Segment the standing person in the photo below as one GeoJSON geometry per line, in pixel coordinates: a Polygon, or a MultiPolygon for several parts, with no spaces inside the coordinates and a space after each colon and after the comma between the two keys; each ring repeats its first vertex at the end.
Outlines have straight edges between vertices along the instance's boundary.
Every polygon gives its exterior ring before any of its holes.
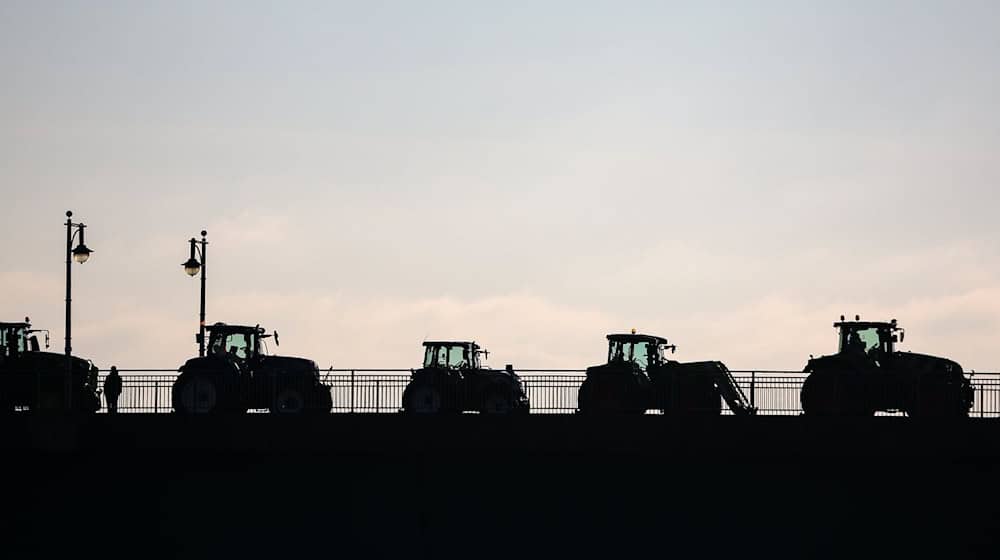
{"type": "Polygon", "coordinates": [[[108,414],[117,414],[117,402],[122,390],[122,381],[115,366],[112,366],[104,384],[104,392],[108,408],[108,414]]]}

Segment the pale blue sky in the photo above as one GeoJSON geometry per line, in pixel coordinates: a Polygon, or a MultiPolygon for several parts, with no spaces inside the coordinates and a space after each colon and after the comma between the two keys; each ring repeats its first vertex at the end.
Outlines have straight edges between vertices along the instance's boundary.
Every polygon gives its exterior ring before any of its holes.
{"type": "Polygon", "coordinates": [[[29,314],[62,345],[62,213],[69,208],[87,223],[93,261],[75,270],[75,349],[104,367],[174,367],[193,351],[198,286],[180,272],[188,238],[205,226],[210,232],[209,320],[259,322],[282,332],[282,350],[307,355],[326,365],[406,367],[417,361],[422,337],[476,337],[499,361],[538,367],[581,367],[601,359],[604,333],[636,327],[677,341],[679,359],[718,358],[737,368],[800,368],[808,354],[833,349],[832,321],[840,314],[893,315],[910,328],[908,347],[950,356],[968,367],[1000,370],[1000,254],[996,213],[1000,144],[1000,2],[12,2],[0,4],[0,227],[9,244],[0,261],[0,312],[9,319],[29,314]]]}

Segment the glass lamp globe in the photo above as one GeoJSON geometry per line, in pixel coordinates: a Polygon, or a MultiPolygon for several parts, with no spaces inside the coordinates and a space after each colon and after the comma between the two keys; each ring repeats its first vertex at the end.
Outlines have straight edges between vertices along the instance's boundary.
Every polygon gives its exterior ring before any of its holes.
{"type": "Polygon", "coordinates": [[[92,252],[86,245],[81,244],[72,251],[73,260],[80,264],[87,262],[92,252]]]}
{"type": "Polygon", "coordinates": [[[183,263],[184,270],[189,276],[193,276],[197,275],[200,270],[201,266],[199,262],[195,258],[190,258],[187,262],[183,263]]]}

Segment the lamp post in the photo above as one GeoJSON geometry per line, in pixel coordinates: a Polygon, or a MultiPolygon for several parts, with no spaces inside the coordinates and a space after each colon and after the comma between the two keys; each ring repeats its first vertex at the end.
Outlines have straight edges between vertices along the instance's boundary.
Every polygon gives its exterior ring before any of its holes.
{"type": "Polygon", "coordinates": [[[66,386],[65,403],[67,409],[71,407],[71,387],[72,365],[71,355],[72,351],[71,342],[71,271],[73,262],[81,264],[86,263],[93,251],[86,246],[84,238],[86,225],[82,223],[73,223],[72,218],[72,212],[67,210],[66,233],[66,278],[65,323],[66,386]],[[79,244],[73,249],[73,240],[78,237],[79,244]]]}
{"type": "Polygon", "coordinates": [[[182,264],[186,273],[192,277],[200,273],[200,308],[198,341],[199,345],[199,357],[204,357],[205,353],[205,310],[206,304],[205,300],[206,290],[206,262],[207,231],[201,230],[202,237],[200,241],[195,238],[189,239],[190,247],[190,258],[186,262],[182,264]],[[201,261],[195,258],[200,255],[201,261]]]}

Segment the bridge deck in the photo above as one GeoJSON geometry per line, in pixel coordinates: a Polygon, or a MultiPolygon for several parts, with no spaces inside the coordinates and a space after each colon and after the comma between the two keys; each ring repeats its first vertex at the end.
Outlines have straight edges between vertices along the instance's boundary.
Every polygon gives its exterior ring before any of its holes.
{"type": "Polygon", "coordinates": [[[78,423],[65,418],[21,416],[3,419],[0,431],[9,484],[4,493],[14,546],[35,557],[85,550],[127,557],[159,556],[213,558],[243,555],[458,558],[609,556],[701,557],[764,556],[774,558],[903,556],[996,557],[994,537],[1000,525],[1000,421],[984,419],[937,423],[890,417],[848,421],[816,421],[799,417],[716,418],[698,421],[660,417],[606,418],[543,415],[508,420],[470,415],[448,418],[411,418],[398,415],[332,415],[311,419],[289,419],[257,414],[223,420],[132,414],[116,416],[96,415],[78,423]],[[102,545],[105,525],[116,527],[113,543],[102,545]]]}

